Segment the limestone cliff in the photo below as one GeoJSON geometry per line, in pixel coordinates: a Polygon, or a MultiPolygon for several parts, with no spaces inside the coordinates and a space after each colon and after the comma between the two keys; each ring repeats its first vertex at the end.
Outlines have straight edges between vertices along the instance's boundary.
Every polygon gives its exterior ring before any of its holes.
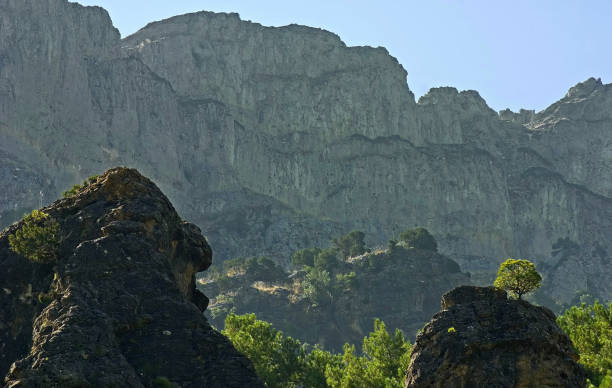
{"type": "Polygon", "coordinates": [[[406,388],[434,387],[586,387],[586,374],[582,367],[576,362],[578,358],[569,339],[556,324],[554,314],[548,309],[531,305],[527,302],[519,300],[508,300],[505,291],[495,289],[464,286],[456,288],[442,297],[442,312],[437,313],[418,336],[407,372],[406,388]]]}
{"type": "Polygon", "coordinates": [[[59,223],[60,236],[56,262],[46,264],[34,263],[9,249],[8,235],[23,227],[23,221],[15,224],[0,234],[0,373],[6,386],[33,387],[141,387],[148,386],[215,387],[261,386],[248,359],[236,351],[227,338],[211,328],[201,312],[208,303],[207,298],[195,289],[194,274],[207,268],[211,263],[211,250],[197,227],[181,220],[170,203],[154,184],[134,170],[120,168],[111,170],[76,195],[57,201],[43,210],[59,223]]]}
{"type": "Polygon", "coordinates": [[[372,246],[410,226],[423,225],[435,234],[442,252],[453,256],[478,284],[490,282],[499,263],[508,256],[525,256],[535,261],[551,286],[547,293],[557,302],[568,302],[581,290],[608,300],[612,295],[611,236],[612,188],[612,141],[611,122],[612,87],[592,79],[571,89],[567,96],[544,111],[496,114],[475,91],[458,92],[455,88],[435,88],[416,102],[406,83],[406,71],[384,48],[348,47],[331,32],[296,25],[274,28],[240,20],[236,14],[193,13],[153,23],[123,41],[104,10],[58,0],[0,0],[0,178],[0,221],[4,226],[81,179],[115,165],[135,166],[160,184],[183,216],[201,227],[222,259],[242,255],[265,254],[284,261],[295,249],[325,243],[330,237],[356,228],[367,232],[372,246]],[[560,258],[552,246],[568,239],[578,248],[560,258]]]}

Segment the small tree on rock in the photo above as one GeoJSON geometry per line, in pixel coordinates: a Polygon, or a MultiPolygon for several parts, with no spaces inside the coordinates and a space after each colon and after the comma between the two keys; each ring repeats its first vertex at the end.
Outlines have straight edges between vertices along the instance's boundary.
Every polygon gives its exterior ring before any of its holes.
{"type": "Polygon", "coordinates": [[[494,285],[496,287],[507,291],[512,295],[520,299],[526,294],[540,287],[542,278],[535,268],[535,266],[531,261],[509,258],[500,265],[494,285]]]}
{"type": "Polygon", "coordinates": [[[59,225],[56,220],[46,213],[39,210],[33,210],[31,214],[25,216],[23,220],[23,225],[13,234],[9,234],[9,244],[12,251],[34,262],[43,263],[48,263],[53,262],[56,258],[59,245],[59,225]]]}

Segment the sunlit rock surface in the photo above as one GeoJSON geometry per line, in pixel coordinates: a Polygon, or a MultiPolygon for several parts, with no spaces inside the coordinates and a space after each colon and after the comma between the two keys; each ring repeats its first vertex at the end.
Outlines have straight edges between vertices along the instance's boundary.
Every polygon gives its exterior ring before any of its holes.
{"type": "Polygon", "coordinates": [[[592,78],[572,88],[565,97],[540,113],[495,113],[475,91],[459,91],[450,87],[433,89],[416,102],[406,83],[406,71],[384,48],[347,47],[338,36],[323,30],[294,25],[275,29],[240,20],[236,14],[195,13],[153,23],[122,41],[105,10],[57,0],[0,0],[0,178],[0,224],[5,226],[42,202],[47,203],[70,185],[118,164],[135,167],[151,178],[168,194],[182,216],[200,226],[221,259],[263,253],[283,262],[298,248],[327,244],[329,238],[356,228],[365,231],[370,245],[384,244],[404,229],[423,225],[435,235],[442,253],[451,255],[477,284],[491,283],[498,264],[509,256],[530,258],[544,274],[549,303],[567,303],[582,291],[606,300],[612,297],[612,239],[612,130],[612,87],[592,78]],[[552,248],[567,241],[573,250],[552,248]]]}

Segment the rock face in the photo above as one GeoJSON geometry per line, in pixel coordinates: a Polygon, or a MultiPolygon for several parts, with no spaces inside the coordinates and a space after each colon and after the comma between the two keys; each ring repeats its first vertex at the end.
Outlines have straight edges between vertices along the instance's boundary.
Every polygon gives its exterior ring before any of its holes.
{"type": "Polygon", "coordinates": [[[10,251],[7,236],[22,226],[18,222],[0,234],[0,286],[3,290],[0,294],[0,375],[6,376],[5,386],[41,387],[62,386],[112,386],[143,387],[166,381],[185,387],[227,387],[260,386],[249,361],[234,349],[227,339],[211,328],[202,314],[209,300],[195,288],[194,274],[207,268],[211,263],[211,249],[197,227],[181,220],[170,203],[154,184],[134,170],[120,168],[109,171],[74,196],[59,200],[43,210],[56,219],[60,226],[61,241],[57,261],[52,264],[37,264],[10,251]]]}
{"type": "Polygon", "coordinates": [[[335,34],[302,26],[271,28],[240,20],[236,14],[193,13],[150,24],[122,41],[104,9],[55,0],[0,0],[0,224],[6,225],[82,179],[116,165],[134,166],[158,183],[184,217],[200,226],[215,248],[220,259],[264,253],[282,262],[296,249],[325,244],[331,236],[357,229],[365,231],[373,246],[411,226],[424,226],[435,235],[442,253],[452,255],[476,283],[490,283],[499,263],[509,256],[531,258],[545,274],[546,293],[557,303],[569,302],[579,290],[606,300],[612,297],[612,241],[612,179],[608,173],[612,167],[612,87],[592,78],[572,88],[566,97],[542,112],[493,112],[476,92],[436,87],[416,102],[406,83],[406,70],[383,48],[347,47],[335,34]],[[565,240],[577,248],[570,252],[552,248],[565,240]]]}
{"type": "Polygon", "coordinates": [[[578,356],[573,350],[569,339],[555,323],[555,314],[543,307],[537,307],[520,300],[508,300],[505,292],[491,287],[486,288],[463,286],[446,293],[442,299],[442,311],[436,314],[417,337],[406,378],[406,387],[586,387],[586,374],[577,362],[578,356]]]}
{"type": "Polygon", "coordinates": [[[312,344],[318,344],[329,350],[340,352],[345,343],[360,345],[367,334],[372,331],[373,323],[376,318],[381,319],[392,333],[397,328],[404,331],[410,339],[437,310],[437,301],[449,288],[470,283],[469,275],[460,272],[458,264],[445,256],[429,251],[417,249],[406,249],[398,246],[391,251],[380,251],[362,256],[349,263],[342,263],[329,276],[335,279],[337,275],[354,273],[355,277],[343,287],[338,284],[328,286],[329,299],[316,305],[304,293],[306,274],[302,271],[291,275],[270,271],[256,271],[244,272],[230,270],[231,275],[220,280],[204,283],[202,289],[211,299],[211,305],[207,313],[211,313],[211,322],[217,327],[223,327],[226,315],[230,311],[240,314],[255,313],[258,318],[269,322],[286,334],[312,344]]]}

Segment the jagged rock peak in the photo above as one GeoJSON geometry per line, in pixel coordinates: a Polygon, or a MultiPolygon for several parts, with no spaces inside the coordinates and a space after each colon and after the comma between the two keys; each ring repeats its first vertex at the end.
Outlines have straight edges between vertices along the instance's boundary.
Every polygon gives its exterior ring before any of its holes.
{"type": "Polygon", "coordinates": [[[525,301],[508,299],[505,292],[491,287],[461,286],[450,291],[442,297],[442,311],[436,314],[417,337],[406,378],[406,387],[575,387],[586,387],[586,375],[581,366],[576,362],[578,358],[569,339],[555,323],[555,315],[548,309],[532,305],[525,301]]]}
{"type": "Polygon", "coordinates": [[[520,124],[526,124],[534,120],[536,114],[534,110],[530,110],[522,109],[518,112],[514,112],[508,108],[507,109],[499,111],[499,118],[504,121],[509,121],[514,122],[520,124]]]}
{"type": "Polygon", "coordinates": [[[477,91],[473,90],[464,90],[459,92],[455,87],[435,87],[437,88],[432,88],[424,95],[419,98],[418,104],[422,106],[433,105],[437,105],[456,109],[460,107],[465,110],[477,110],[490,115],[495,113],[487,104],[477,91]]]}
{"type": "Polygon", "coordinates": [[[67,386],[112,386],[141,387],[164,383],[187,387],[227,387],[260,386],[249,360],[237,352],[226,338],[211,328],[202,313],[209,300],[195,288],[194,274],[211,265],[212,251],[196,226],[182,221],[171,204],[154,183],[133,169],[115,168],[102,175],[73,195],[57,201],[43,210],[59,223],[60,241],[55,262],[48,264],[37,264],[9,250],[8,235],[23,227],[23,222],[16,223],[0,234],[0,286],[5,291],[0,294],[0,336],[1,340],[0,372],[8,386],[38,387],[67,386]]]}
{"type": "Polygon", "coordinates": [[[585,81],[577,84],[569,89],[568,93],[566,94],[565,98],[573,98],[586,97],[594,91],[603,87],[602,80],[599,78],[596,79],[592,77],[585,81]]]}
{"type": "Polygon", "coordinates": [[[161,36],[173,31],[172,28],[179,29],[189,26],[199,32],[217,28],[218,24],[222,24],[229,28],[235,28],[240,24],[243,28],[250,29],[252,33],[263,29],[274,30],[284,30],[302,34],[309,34],[311,38],[315,36],[322,41],[326,41],[341,46],[345,47],[346,45],[337,34],[324,29],[296,24],[291,24],[284,26],[277,27],[265,26],[259,23],[248,20],[241,19],[240,14],[233,12],[222,12],[199,11],[175,16],[169,18],[149,23],[144,27],[132,35],[125,38],[127,40],[137,37],[143,32],[157,31],[161,36]]]}

